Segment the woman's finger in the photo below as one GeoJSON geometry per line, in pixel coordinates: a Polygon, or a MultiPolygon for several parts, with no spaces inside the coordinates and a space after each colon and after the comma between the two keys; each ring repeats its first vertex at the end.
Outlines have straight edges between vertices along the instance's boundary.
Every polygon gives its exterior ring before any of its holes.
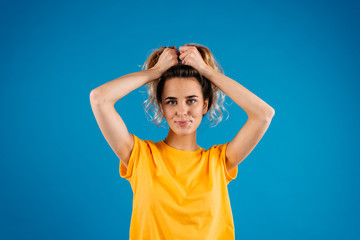
{"type": "Polygon", "coordinates": [[[184,46],[180,46],[179,49],[180,53],[182,53],[188,51],[190,49],[197,49],[196,46],[190,46],[186,45],[184,46]]]}

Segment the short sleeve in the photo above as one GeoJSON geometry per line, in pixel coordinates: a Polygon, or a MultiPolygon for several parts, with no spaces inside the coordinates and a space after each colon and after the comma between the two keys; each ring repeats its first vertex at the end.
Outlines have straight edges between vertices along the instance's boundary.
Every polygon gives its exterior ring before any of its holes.
{"type": "Polygon", "coordinates": [[[138,137],[133,134],[134,138],[134,145],[131,153],[129,158],[128,167],[126,167],[121,160],[120,162],[120,166],[119,168],[120,176],[131,182],[133,176],[135,175],[139,165],[139,160],[144,157],[145,157],[146,153],[147,143],[143,140],[139,139],[138,137]]]}
{"type": "Polygon", "coordinates": [[[238,165],[229,172],[227,171],[226,162],[226,149],[229,143],[225,143],[225,144],[218,145],[218,148],[220,152],[220,156],[221,162],[226,178],[226,180],[227,184],[228,184],[237,177],[238,169],[238,165]]]}

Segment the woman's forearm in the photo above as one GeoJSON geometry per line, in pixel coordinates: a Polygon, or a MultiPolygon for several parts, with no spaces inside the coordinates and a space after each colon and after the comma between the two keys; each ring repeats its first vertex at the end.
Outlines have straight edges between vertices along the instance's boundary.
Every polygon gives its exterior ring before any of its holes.
{"type": "Polygon", "coordinates": [[[91,94],[92,98],[96,98],[97,103],[105,102],[114,104],[120,99],[125,96],[129,93],[136,89],[153,80],[160,77],[162,73],[158,69],[152,68],[151,69],[130,73],[110,81],[92,90],[91,94]]]}
{"type": "Polygon", "coordinates": [[[262,118],[271,118],[275,113],[274,109],[269,105],[265,102],[236,81],[230,78],[219,72],[218,72],[211,68],[207,68],[207,69],[203,71],[203,75],[209,79],[213,83],[223,92],[229,97],[246,112],[249,117],[262,118]]]}

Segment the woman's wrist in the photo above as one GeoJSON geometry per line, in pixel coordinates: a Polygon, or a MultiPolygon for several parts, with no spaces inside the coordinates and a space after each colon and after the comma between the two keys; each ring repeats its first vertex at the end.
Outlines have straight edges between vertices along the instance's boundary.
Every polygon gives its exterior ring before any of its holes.
{"type": "Polygon", "coordinates": [[[210,80],[212,76],[216,73],[215,69],[214,69],[208,65],[206,65],[201,69],[201,73],[200,71],[201,75],[202,75],[208,79],[210,80]]]}
{"type": "Polygon", "coordinates": [[[160,69],[156,67],[155,67],[145,70],[148,71],[151,76],[152,80],[154,80],[160,78],[163,73],[164,72],[160,69]]]}

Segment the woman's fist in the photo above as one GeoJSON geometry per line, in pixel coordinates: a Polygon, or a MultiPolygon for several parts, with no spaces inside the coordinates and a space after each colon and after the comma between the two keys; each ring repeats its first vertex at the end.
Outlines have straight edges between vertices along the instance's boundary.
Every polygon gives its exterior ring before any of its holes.
{"type": "Polygon", "coordinates": [[[165,48],[161,54],[157,62],[154,66],[154,67],[152,68],[157,69],[162,73],[166,71],[169,68],[179,63],[179,59],[178,57],[180,53],[179,52],[176,48],[176,46],[173,48],[165,48]]]}
{"type": "Polygon", "coordinates": [[[198,70],[201,75],[204,75],[204,73],[208,67],[209,66],[205,63],[203,58],[196,46],[189,46],[185,44],[185,46],[181,46],[179,47],[180,53],[179,59],[182,61],[182,64],[189,65],[193,67],[198,70]]]}

